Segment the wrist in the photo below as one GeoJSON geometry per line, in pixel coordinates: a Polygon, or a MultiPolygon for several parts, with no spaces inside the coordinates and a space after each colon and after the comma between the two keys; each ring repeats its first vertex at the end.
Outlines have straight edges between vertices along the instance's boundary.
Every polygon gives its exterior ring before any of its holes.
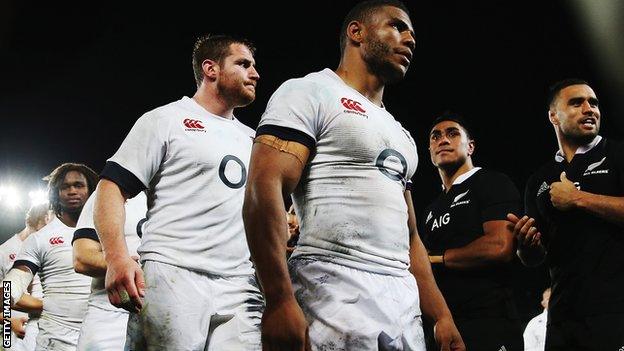
{"type": "Polygon", "coordinates": [[[446,250],[431,250],[429,253],[429,260],[432,265],[438,265],[445,266],[445,256],[446,250]]]}

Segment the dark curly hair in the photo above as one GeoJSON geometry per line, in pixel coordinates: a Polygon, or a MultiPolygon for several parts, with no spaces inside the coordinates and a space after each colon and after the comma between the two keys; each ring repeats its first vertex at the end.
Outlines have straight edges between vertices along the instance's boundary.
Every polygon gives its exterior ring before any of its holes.
{"type": "Polygon", "coordinates": [[[89,194],[94,193],[99,177],[93,170],[84,164],[70,163],[65,163],[55,168],[48,176],[47,176],[42,179],[48,181],[48,197],[50,209],[57,215],[62,214],[62,207],[59,195],[60,188],[68,172],[75,171],[85,176],[87,183],[89,194]]]}

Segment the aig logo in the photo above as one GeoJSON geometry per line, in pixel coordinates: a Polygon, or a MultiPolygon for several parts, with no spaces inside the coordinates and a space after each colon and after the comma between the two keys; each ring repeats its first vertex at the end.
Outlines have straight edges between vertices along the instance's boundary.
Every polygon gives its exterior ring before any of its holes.
{"type": "Polygon", "coordinates": [[[449,213],[445,213],[438,218],[433,221],[431,229],[432,231],[439,228],[444,225],[447,225],[450,221],[450,215],[449,213]]]}

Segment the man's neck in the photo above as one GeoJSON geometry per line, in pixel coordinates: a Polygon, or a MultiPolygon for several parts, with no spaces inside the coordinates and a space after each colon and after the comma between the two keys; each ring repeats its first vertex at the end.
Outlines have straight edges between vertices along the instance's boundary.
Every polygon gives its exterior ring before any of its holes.
{"type": "Polygon", "coordinates": [[[467,159],[463,164],[458,167],[451,166],[447,168],[439,168],[439,173],[444,187],[444,191],[448,192],[457,178],[473,169],[474,167],[470,159],[467,159]]]}
{"type": "Polygon", "coordinates": [[[577,150],[581,147],[589,145],[595,138],[587,143],[579,143],[568,139],[558,133],[558,142],[560,150],[563,154],[564,157],[569,164],[576,154],[577,150]]]}
{"type": "Polygon", "coordinates": [[[234,116],[233,113],[234,108],[219,94],[217,94],[213,87],[208,87],[201,85],[193,96],[193,100],[207,111],[217,116],[228,119],[233,119],[234,116]]]}
{"type": "Polygon", "coordinates": [[[349,54],[344,56],[335,72],[346,84],[354,89],[367,98],[373,103],[378,106],[383,106],[383,95],[385,84],[380,78],[372,74],[368,69],[364,61],[357,57],[358,58],[349,57],[349,54]]]}
{"type": "Polygon", "coordinates": [[[21,241],[25,241],[28,237],[31,234],[35,232],[35,230],[34,229],[27,226],[23,229],[23,230],[18,233],[17,232],[18,237],[21,241]]]}
{"type": "Polygon", "coordinates": [[[79,215],[76,215],[72,213],[66,212],[64,212],[59,215],[57,215],[57,218],[64,224],[69,227],[76,227],[77,222],[78,218],[79,215]]]}

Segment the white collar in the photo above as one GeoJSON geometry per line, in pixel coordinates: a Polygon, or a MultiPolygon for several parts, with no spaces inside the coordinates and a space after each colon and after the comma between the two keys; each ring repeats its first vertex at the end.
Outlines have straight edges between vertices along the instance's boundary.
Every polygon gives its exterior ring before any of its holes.
{"type": "MultiPolygon", "coordinates": [[[[451,186],[455,185],[460,184],[466,180],[470,177],[475,173],[481,169],[481,167],[474,167],[474,168],[465,173],[464,173],[457,177],[451,185],[451,186]]],[[[444,185],[443,183],[442,186],[443,190],[445,190],[444,185]]]]}
{"type": "MultiPolygon", "coordinates": [[[[583,154],[589,151],[595,147],[602,139],[601,135],[597,135],[593,140],[593,141],[588,144],[578,147],[574,155],[579,154],[583,154]]],[[[556,162],[562,162],[566,158],[561,150],[557,150],[555,157],[556,162]]]]}

